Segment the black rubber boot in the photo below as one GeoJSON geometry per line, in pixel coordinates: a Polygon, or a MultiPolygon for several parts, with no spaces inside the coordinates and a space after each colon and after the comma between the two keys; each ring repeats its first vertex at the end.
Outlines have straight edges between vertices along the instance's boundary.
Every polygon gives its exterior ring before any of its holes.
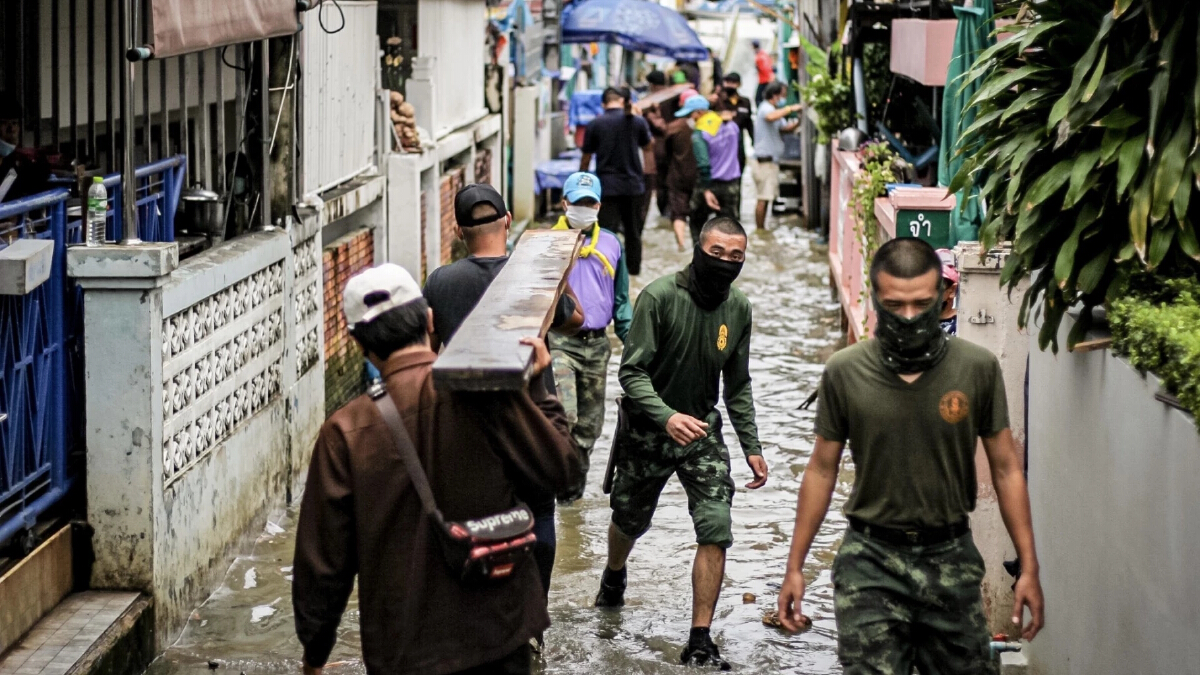
{"type": "Polygon", "coordinates": [[[708,666],[724,671],[728,671],[732,669],[731,665],[720,657],[719,649],[711,639],[709,628],[693,628],[687,645],[681,654],[681,663],[686,666],[694,666],[701,667],[708,666]]]}
{"type": "Polygon", "coordinates": [[[618,571],[611,570],[606,567],[601,580],[600,589],[595,601],[595,606],[602,608],[615,608],[624,606],[624,594],[627,583],[627,572],[625,567],[618,571]]]}

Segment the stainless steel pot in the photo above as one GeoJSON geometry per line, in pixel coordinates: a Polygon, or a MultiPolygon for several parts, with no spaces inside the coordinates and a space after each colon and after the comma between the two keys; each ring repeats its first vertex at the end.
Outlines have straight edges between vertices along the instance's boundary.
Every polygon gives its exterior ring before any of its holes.
{"type": "Polygon", "coordinates": [[[202,235],[223,238],[225,221],[223,215],[223,204],[220,197],[216,193],[198,186],[181,191],[179,209],[176,216],[176,230],[194,235],[202,235]]]}

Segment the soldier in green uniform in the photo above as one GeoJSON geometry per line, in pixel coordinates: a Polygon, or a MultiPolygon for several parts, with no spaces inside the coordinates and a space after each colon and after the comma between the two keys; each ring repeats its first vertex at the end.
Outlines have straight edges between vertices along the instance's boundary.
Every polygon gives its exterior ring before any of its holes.
{"type": "Polygon", "coordinates": [[[597,607],[623,606],[626,583],[626,561],[635,541],[648,530],[661,491],[672,474],[677,474],[686,492],[698,545],[692,573],[693,592],[691,636],[681,658],[683,663],[708,664],[728,670],[709,632],[723,577],[726,550],[732,543],[730,508],[734,491],[729,454],[721,433],[721,418],[716,409],[720,380],[724,377],[724,400],[743,451],[755,478],[747,487],[755,490],[766,483],[768,472],[757,435],[749,369],[751,307],[746,297],[730,285],[740,272],[748,243],[744,229],[733,218],[717,217],[703,226],[691,265],[680,272],[654,281],[638,296],[618,378],[624,391],[623,418],[614,442],[615,473],[610,504],[613,510],[608,542],[608,561],[596,602],[597,607]]]}
{"type": "Polygon", "coordinates": [[[800,489],[793,541],[778,604],[783,626],[794,631],[802,623],[801,604],[806,586],[801,567],[828,509],[845,445],[849,445],[855,468],[854,487],[844,509],[850,525],[832,567],[839,656],[846,675],[909,675],[915,667],[921,674],[996,674],[997,663],[990,653],[980,587],[985,564],[971,537],[968,515],[976,506],[976,439],[982,439],[1002,515],[1019,557],[1021,572],[1015,587],[1013,630],[1031,641],[1043,625],[1043,602],[1027,489],[1020,455],[1010,431],[1003,378],[997,358],[987,350],[944,333],[938,324],[942,306],[941,263],[933,248],[916,238],[889,241],[876,254],[870,270],[877,318],[875,337],[835,354],[827,364],[818,392],[817,441],[800,489]],[[1032,620],[1022,627],[1024,609],[1029,608],[1032,620]]]}

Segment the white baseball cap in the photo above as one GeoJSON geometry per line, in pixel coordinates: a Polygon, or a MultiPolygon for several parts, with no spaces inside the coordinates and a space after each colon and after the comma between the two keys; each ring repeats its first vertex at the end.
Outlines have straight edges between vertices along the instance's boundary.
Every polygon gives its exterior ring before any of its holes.
{"type": "Polygon", "coordinates": [[[347,322],[350,326],[371,321],[386,312],[422,297],[420,288],[408,271],[394,263],[386,263],[363,271],[350,279],[344,290],[343,305],[347,322]]]}

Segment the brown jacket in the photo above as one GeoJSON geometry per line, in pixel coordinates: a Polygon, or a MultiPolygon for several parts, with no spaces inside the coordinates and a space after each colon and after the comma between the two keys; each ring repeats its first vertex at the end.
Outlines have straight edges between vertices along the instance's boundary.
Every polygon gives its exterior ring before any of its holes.
{"type": "Polygon", "coordinates": [[[665,140],[666,166],[659,165],[660,176],[665,174],[666,185],[672,189],[690,194],[697,182],[699,174],[692,144],[692,130],[686,118],[677,118],[668,123],[665,140]]]}
{"type": "MultiPolygon", "coordinates": [[[[312,458],[300,511],[294,565],[293,601],[297,631],[310,666],[324,665],[336,638],[336,631],[357,574],[363,657],[368,673],[386,675],[452,673],[506,657],[550,624],[536,567],[530,556],[504,584],[481,589],[465,587],[451,577],[389,431],[372,400],[364,394],[338,411],[322,427],[312,458]]],[[[563,489],[579,467],[561,403],[535,384],[536,393],[436,393],[432,377],[433,351],[392,355],[381,373],[421,458],[438,506],[448,521],[491,515],[513,507],[518,486],[533,484],[549,490],[563,489]]]]}

